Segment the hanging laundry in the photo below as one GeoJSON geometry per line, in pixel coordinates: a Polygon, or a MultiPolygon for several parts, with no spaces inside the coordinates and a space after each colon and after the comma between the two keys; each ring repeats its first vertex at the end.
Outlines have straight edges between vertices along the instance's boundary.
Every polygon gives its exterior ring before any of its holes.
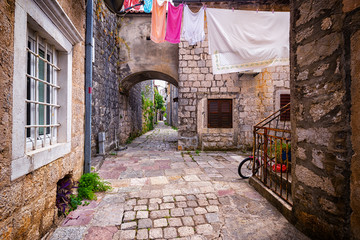
{"type": "Polygon", "coordinates": [[[158,0],[153,0],[152,14],[151,31],[151,40],[155,42],[156,43],[160,43],[165,41],[166,27],[166,8],[167,2],[165,2],[160,6],[157,1],[158,0]]]}
{"type": "Polygon", "coordinates": [[[207,15],[207,20],[209,44],[209,53],[211,53],[213,74],[221,74],[235,72],[241,72],[273,66],[284,65],[289,65],[289,34],[290,16],[289,12],[283,12],[245,11],[208,8],[206,13],[207,15]]]}
{"type": "Polygon", "coordinates": [[[170,3],[169,2],[168,7],[167,26],[165,40],[171,43],[175,44],[180,42],[180,37],[181,27],[183,8],[183,4],[180,4],[176,7],[170,3]]]}
{"type": "MultiPolygon", "coordinates": [[[[123,9],[126,9],[137,4],[139,4],[139,0],[124,0],[123,7],[123,9]]],[[[141,6],[137,6],[133,8],[135,11],[139,11],[141,6]]],[[[127,11],[133,10],[131,9],[127,11]]]]}
{"type": "Polygon", "coordinates": [[[145,0],[144,3],[145,1],[144,6],[144,12],[146,13],[150,13],[152,9],[152,3],[153,5],[152,0],[145,0]]]}
{"type": "Polygon", "coordinates": [[[204,7],[201,8],[197,13],[193,13],[187,5],[185,5],[184,8],[183,13],[184,11],[183,18],[183,25],[182,38],[187,41],[188,41],[190,45],[194,45],[198,42],[203,41],[205,38],[204,23],[204,7]]]}

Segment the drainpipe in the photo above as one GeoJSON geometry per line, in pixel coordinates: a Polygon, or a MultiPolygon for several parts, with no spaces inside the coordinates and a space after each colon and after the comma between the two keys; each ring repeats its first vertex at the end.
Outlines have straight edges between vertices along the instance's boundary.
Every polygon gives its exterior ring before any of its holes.
{"type": "Polygon", "coordinates": [[[93,0],[87,0],[86,17],[86,23],[85,56],[85,89],[85,131],[84,154],[84,173],[89,173],[91,169],[91,118],[92,108],[91,104],[92,100],[92,61],[93,55],[92,57],[93,45],[92,47],[93,41],[93,0]]]}

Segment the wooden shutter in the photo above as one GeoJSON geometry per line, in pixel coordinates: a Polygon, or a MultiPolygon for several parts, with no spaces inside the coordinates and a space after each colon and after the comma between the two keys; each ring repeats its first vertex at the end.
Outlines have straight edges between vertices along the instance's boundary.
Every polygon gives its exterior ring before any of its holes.
{"type": "Polygon", "coordinates": [[[209,99],[208,102],[208,128],[232,128],[232,100],[230,99],[209,99]]]}
{"type": "MultiPolygon", "coordinates": [[[[280,94],[280,108],[284,106],[289,103],[290,103],[290,94],[280,94]]],[[[290,109],[285,112],[281,113],[280,117],[280,121],[290,121],[290,109]]]]}

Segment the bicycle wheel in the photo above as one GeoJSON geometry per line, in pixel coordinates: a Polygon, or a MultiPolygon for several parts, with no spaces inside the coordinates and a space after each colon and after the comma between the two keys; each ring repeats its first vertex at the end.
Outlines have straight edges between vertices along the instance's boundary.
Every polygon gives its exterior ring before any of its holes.
{"type": "Polygon", "coordinates": [[[253,175],[252,171],[253,163],[253,158],[251,157],[247,157],[249,158],[245,158],[239,165],[238,169],[238,173],[242,178],[246,179],[252,176],[253,175]]]}

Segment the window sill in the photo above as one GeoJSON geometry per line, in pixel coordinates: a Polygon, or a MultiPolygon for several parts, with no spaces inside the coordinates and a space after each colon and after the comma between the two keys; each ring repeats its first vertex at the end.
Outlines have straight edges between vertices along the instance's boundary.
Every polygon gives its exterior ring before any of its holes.
{"type": "Polygon", "coordinates": [[[212,134],[219,134],[217,133],[229,134],[234,133],[234,128],[206,128],[208,127],[204,128],[203,132],[205,133],[212,134]]]}
{"type": "Polygon", "coordinates": [[[52,162],[57,159],[62,157],[69,153],[71,149],[71,143],[69,142],[67,143],[60,143],[50,146],[29,152],[27,152],[24,156],[17,159],[13,159],[12,164],[12,171],[11,180],[14,180],[35,170],[52,162]]]}

